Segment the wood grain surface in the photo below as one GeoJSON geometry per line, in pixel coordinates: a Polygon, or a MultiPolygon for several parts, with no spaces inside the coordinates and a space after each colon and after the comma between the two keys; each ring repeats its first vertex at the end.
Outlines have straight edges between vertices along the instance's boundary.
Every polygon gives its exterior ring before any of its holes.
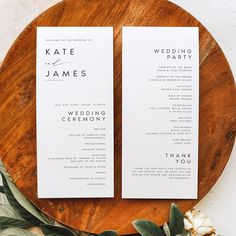
{"type": "Polygon", "coordinates": [[[171,202],[177,203],[181,210],[185,211],[194,206],[213,186],[225,167],[231,152],[235,138],[236,130],[236,93],[234,81],[230,68],[222,51],[212,36],[196,19],[179,7],[165,0],[65,0],[49,9],[29,24],[16,40],[7,55],[0,70],[0,156],[12,178],[18,187],[29,200],[45,213],[59,221],[74,228],[94,233],[99,233],[104,230],[113,229],[122,234],[134,233],[135,231],[131,224],[132,220],[139,218],[145,218],[154,221],[159,224],[163,224],[168,218],[168,213],[171,202]],[[121,101],[122,78],[121,57],[121,26],[198,26],[200,30],[200,96],[199,141],[199,200],[121,200],[121,194],[121,116],[122,112],[121,101]],[[36,102],[35,98],[36,52],[36,26],[114,26],[114,69],[115,119],[115,199],[37,199],[36,162],[36,102]]]}

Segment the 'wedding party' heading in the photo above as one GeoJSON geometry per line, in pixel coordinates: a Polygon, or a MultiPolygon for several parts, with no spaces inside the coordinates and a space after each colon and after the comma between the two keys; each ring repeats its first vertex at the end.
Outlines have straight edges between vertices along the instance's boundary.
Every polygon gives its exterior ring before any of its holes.
{"type": "Polygon", "coordinates": [[[154,53],[157,54],[161,54],[166,55],[166,59],[171,60],[188,60],[186,59],[191,60],[192,58],[192,49],[154,49],[154,53]]]}

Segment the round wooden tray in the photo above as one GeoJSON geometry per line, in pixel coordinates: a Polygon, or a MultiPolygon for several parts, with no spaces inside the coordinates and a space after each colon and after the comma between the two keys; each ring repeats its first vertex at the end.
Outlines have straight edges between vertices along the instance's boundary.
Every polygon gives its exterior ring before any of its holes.
{"type": "Polygon", "coordinates": [[[84,0],[65,0],[49,9],[29,24],[17,39],[8,53],[2,65],[0,73],[0,155],[8,171],[18,187],[28,199],[44,212],[58,221],[75,228],[85,231],[95,233],[110,229],[118,230],[121,235],[136,232],[131,224],[132,220],[139,218],[146,218],[154,221],[159,224],[163,224],[168,218],[168,213],[171,202],[175,202],[184,211],[194,206],[212,187],[222,172],[229,158],[235,137],[236,129],[236,97],[234,80],[229,66],[223,52],[210,34],[197,20],[184,10],[168,1],[162,0],[84,0]],[[137,26],[198,26],[200,30],[200,95],[199,158],[199,200],[121,200],[121,86],[121,27],[130,25],[137,26]],[[115,105],[115,199],[47,199],[43,200],[37,199],[36,186],[36,126],[35,105],[36,33],[36,26],[114,26],[114,81],[115,105]]]}

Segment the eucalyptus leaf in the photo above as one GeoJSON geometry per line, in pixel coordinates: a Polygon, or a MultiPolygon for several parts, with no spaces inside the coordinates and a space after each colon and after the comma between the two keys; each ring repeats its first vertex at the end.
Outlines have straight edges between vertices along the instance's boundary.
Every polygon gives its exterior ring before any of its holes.
{"type": "Polygon", "coordinates": [[[0,193],[4,193],[4,189],[3,186],[0,186],[0,193]]]}
{"type": "Polygon", "coordinates": [[[171,205],[170,214],[170,218],[169,227],[171,235],[172,236],[176,236],[178,234],[182,234],[182,233],[184,229],[184,216],[183,214],[175,204],[174,203],[171,205]]]}
{"type": "Polygon", "coordinates": [[[143,236],[164,236],[164,234],[162,230],[154,223],[150,221],[146,220],[139,219],[132,222],[136,230],[143,236]]]}
{"type": "Polygon", "coordinates": [[[27,228],[28,227],[33,225],[24,220],[17,219],[4,216],[0,216],[0,229],[3,229],[11,227],[23,228],[27,228]]]}
{"type": "Polygon", "coordinates": [[[12,182],[7,179],[5,175],[1,172],[0,173],[1,173],[4,189],[4,191],[9,202],[13,209],[23,218],[27,221],[35,225],[38,225],[42,223],[49,223],[49,220],[40,213],[24,196],[16,187],[12,182]]]}
{"type": "Polygon", "coordinates": [[[67,228],[63,227],[61,227],[53,225],[49,225],[41,224],[40,227],[43,232],[45,236],[77,236],[78,234],[67,228]]]}
{"type": "Polygon", "coordinates": [[[9,203],[7,199],[5,194],[1,193],[0,194],[0,205],[3,205],[1,204],[5,205],[9,205],[9,203]]]}
{"type": "Polygon", "coordinates": [[[170,230],[168,225],[166,222],[163,226],[163,229],[166,235],[167,236],[171,236],[170,230]]]}
{"type": "Polygon", "coordinates": [[[108,231],[103,231],[103,232],[98,235],[100,236],[117,236],[117,232],[112,230],[108,231]]]}
{"type": "Polygon", "coordinates": [[[0,232],[0,235],[3,236],[36,236],[36,235],[26,230],[18,228],[8,228],[0,232]]]}
{"type": "Polygon", "coordinates": [[[11,227],[17,227],[24,228],[32,226],[32,224],[31,224],[25,220],[14,211],[10,205],[0,205],[0,229],[3,229],[11,227]]]}

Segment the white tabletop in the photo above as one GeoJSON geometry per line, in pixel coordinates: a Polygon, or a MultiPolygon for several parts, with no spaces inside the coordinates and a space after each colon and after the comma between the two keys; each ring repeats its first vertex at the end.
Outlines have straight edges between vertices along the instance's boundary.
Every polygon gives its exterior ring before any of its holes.
{"type": "MultiPolygon", "coordinates": [[[[236,0],[172,0],[174,2],[189,12],[194,16],[210,31],[222,48],[230,64],[235,77],[236,79],[236,0]]],[[[235,222],[236,202],[236,189],[235,185],[236,179],[236,145],[235,145],[229,161],[222,175],[213,188],[207,195],[196,207],[196,208],[201,210],[211,218],[216,228],[218,233],[222,235],[232,236],[236,235],[234,227],[235,222]]],[[[0,40],[0,62],[2,61],[7,51],[17,36],[29,22],[44,10],[55,3],[60,2],[57,0],[0,0],[0,40]]]]}

